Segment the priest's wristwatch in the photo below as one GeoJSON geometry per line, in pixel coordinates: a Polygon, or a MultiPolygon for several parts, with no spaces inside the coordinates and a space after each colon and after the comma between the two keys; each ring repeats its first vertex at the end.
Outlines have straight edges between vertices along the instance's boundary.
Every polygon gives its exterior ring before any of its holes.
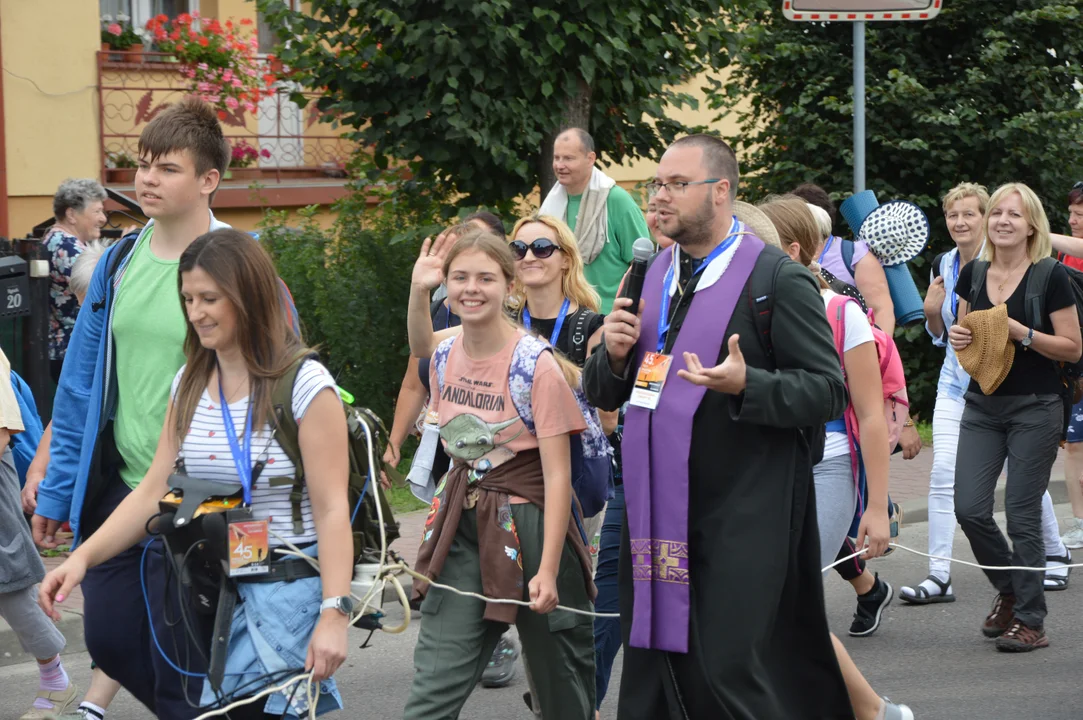
{"type": "Polygon", "coordinates": [[[1021,340],[1021,345],[1025,348],[1029,348],[1032,343],[1034,332],[1034,328],[1028,328],[1028,335],[1021,340]]]}
{"type": "Polygon", "coordinates": [[[347,617],[351,617],[354,610],[355,604],[351,596],[339,596],[324,599],[320,607],[321,613],[326,610],[331,609],[335,609],[347,617]]]}

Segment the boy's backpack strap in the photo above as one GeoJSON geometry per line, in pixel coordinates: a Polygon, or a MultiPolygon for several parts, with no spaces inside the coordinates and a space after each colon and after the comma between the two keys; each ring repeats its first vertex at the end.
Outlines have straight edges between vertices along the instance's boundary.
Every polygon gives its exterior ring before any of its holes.
{"type": "MultiPolygon", "coordinates": [[[[115,283],[115,278],[118,271],[125,261],[130,255],[142,233],[131,233],[121,238],[114,246],[109,258],[107,270],[107,276],[110,284],[115,283]]],[[[105,308],[106,300],[104,296],[101,301],[91,303],[91,310],[96,312],[105,308]]]]}
{"type": "Polygon", "coordinates": [[[971,290],[967,299],[968,303],[968,311],[973,310],[977,299],[983,289],[989,265],[989,261],[979,260],[974,260],[971,281],[971,290]]]}
{"type": "Polygon", "coordinates": [[[1057,261],[1051,257],[1045,257],[1032,267],[1026,284],[1025,297],[1025,315],[1028,326],[1038,331],[1045,332],[1044,323],[1044,301],[1053,272],[1057,265],[1057,261]]]}
{"type": "Polygon", "coordinates": [[[789,259],[784,253],[773,259],[766,252],[761,254],[754,267],[747,284],[748,292],[748,300],[752,314],[758,340],[765,355],[773,367],[774,362],[773,347],[771,340],[771,322],[773,310],[774,293],[779,272],[784,263],[789,259]]]}
{"type": "Polygon", "coordinates": [[[296,536],[304,534],[302,508],[304,477],[304,470],[299,443],[299,427],[293,413],[293,391],[296,378],[300,368],[307,359],[316,357],[316,354],[304,354],[297,359],[277,382],[272,392],[272,406],[275,418],[274,438],[295,467],[294,478],[273,478],[268,481],[270,486],[293,485],[290,496],[293,531],[296,536]]]}

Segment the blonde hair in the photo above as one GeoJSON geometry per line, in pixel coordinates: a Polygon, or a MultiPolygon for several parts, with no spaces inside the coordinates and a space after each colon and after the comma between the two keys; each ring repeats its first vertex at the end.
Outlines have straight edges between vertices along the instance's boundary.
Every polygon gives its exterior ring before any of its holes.
{"type": "MultiPolygon", "coordinates": [[[[816,257],[816,253],[824,239],[821,225],[805,200],[795,195],[769,196],[759,207],[771,221],[778,232],[784,249],[792,243],[797,243],[799,247],[799,262],[806,267],[812,265],[816,257]]],[[[819,273],[815,273],[821,287],[827,287],[819,273]]]]}
{"type": "MultiPolygon", "coordinates": [[[[1049,221],[1039,198],[1025,183],[1007,183],[997,188],[987,204],[990,211],[998,206],[1009,194],[1016,193],[1021,197],[1024,218],[1033,232],[1027,239],[1027,254],[1031,264],[1035,264],[1042,259],[1051,255],[1052,249],[1049,221]]],[[[980,258],[991,262],[995,259],[995,245],[991,242],[986,242],[980,258]]],[[[987,214],[985,221],[986,236],[990,237],[989,228],[990,219],[987,214]]]]}
{"type": "Polygon", "coordinates": [[[830,215],[825,209],[817,205],[805,201],[807,206],[817,223],[821,236],[821,240],[824,241],[832,234],[833,227],[830,215]]]}
{"type": "Polygon", "coordinates": [[[962,182],[954,187],[945,194],[942,200],[942,209],[945,214],[949,211],[950,207],[957,202],[969,197],[975,197],[978,201],[980,214],[984,217],[990,205],[990,197],[986,188],[982,185],[969,182],[962,182]]]}
{"type": "MultiPolygon", "coordinates": [[[[563,295],[582,308],[598,313],[600,306],[599,295],[585,278],[583,260],[578,248],[576,237],[568,225],[554,216],[536,213],[517,221],[511,234],[513,240],[517,237],[519,230],[527,224],[536,223],[545,225],[554,231],[557,245],[569,260],[568,268],[563,272],[561,283],[563,295]]],[[[508,301],[509,308],[519,311],[525,306],[525,289],[517,279],[508,301]]]]}

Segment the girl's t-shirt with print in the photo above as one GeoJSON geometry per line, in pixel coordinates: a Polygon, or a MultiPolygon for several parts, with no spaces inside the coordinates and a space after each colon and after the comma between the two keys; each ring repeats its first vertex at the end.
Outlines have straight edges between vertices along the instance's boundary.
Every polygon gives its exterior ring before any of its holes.
{"type": "MultiPolygon", "coordinates": [[[[294,477],[295,466],[275,439],[269,423],[253,430],[251,444],[253,465],[264,453],[267,457],[266,464],[252,490],[252,514],[257,520],[270,519],[270,530],[295,544],[316,542],[317,537],[308,490],[304,489],[301,504],[303,531],[301,535],[294,534],[292,519],[291,484],[271,487],[268,481],[272,478],[294,477]]],[[[217,391],[213,396],[204,388],[189,429],[181,448],[187,474],[199,478],[240,483],[225,430],[223,415],[217,391]]],[[[298,370],[292,396],[292,409],[299,426],[317,393],[329,388],[335,392],[335,382],[328,370],[316,360],[308,359],[298,370]]],[[[242,440],[250,398],[244,397],[228,405],[239,444],[242,440]]],[[[174,379],[170,395],[174,400],[185,368],[181,367],[174,379]]],[[[276,546],[283,544],[272,534],[269,545],[276,546]]]]}
{"type": "MultiPolygon", "coordinates": [[[[455,340],[448,355],[442,391],[432,395],[431,409],[438,414],[445,451],[452,458],[482,472],[495,468],[514,457],[519,451],[538,448],[538,439],[582,432],[587,428],[581,410],[557,362],[550,352],[544,352],[538,358],[535,367],[527,367],[528,360],[521,361],[522,367],[511,367],[516,345],[524,334],[520,330],[498,354],[482,360],[471,359],[462,346],[461,336],[455,340]],[[526,382],[525,378],[532,378],[531,405],[536,434],[531,434],[520,418],[511,394],[511,384],[526,382]]],[[[436,368],[430,367],[430,387],[440,388],[436,368]]]]}

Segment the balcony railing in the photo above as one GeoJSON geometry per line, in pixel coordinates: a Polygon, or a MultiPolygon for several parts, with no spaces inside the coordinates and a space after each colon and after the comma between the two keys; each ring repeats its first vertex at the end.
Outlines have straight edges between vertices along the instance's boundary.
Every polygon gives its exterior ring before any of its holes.
{"type": "MultiPolygon", "coordinates": [[[[247,184],[256,181],[265,184],[345,178],[344,165],[354,150],[354,144],[341,136],[341,132],[317,112],[313,102],[303,109],[289,99],[289,93],[296,89],[283,80],[274,96],[263,99],[254,113],[246,113],[242,108],[230,114],[220,114],[224,132],[231,145],[241,141],[269,154],[247,168],[233,168],[227,174],[225,181],[247,184]]],[[[129,185],[134,181],[134,167],[122,167],[134,163],[137,157],[138,138],[145,125],[167,107],[190,93],[189,81],[180,72],[180,66],[166,53],[99,51],[98,57],[101,169],[101,178],[104,184],[129,185]]],[[[316,98],[317,93],[303,92],[305,96],[316,98]]]]}

